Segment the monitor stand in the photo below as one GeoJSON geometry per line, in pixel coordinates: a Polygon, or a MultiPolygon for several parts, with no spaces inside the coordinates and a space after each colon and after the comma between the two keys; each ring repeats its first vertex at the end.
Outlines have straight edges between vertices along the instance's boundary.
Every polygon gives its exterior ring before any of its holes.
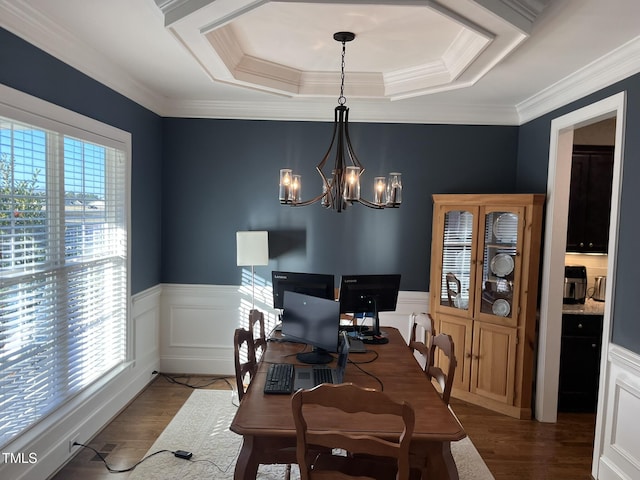
{"type": "Polygon", "coordinates": [[[301,352],[296,355],[297,360],[303,363],[310,364],[327,364],[333,361],[334,357],[327,351],[323,349],[318,348],[314,348],[314,350],[310,352],[301,352]]]}
{"type": "Polygon", "coordinates": [[[365,333],[361,338],[364,344],[387,344],[389,341],[386,335],[380,329],[380,325],[378,313],[376,310],[373,317],[373,326],[372,330],[365,333]]]}

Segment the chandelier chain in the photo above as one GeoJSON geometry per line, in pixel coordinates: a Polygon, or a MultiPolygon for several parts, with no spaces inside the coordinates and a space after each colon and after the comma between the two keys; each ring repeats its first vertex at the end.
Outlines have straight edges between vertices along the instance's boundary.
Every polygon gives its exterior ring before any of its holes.
{"type": "Polygon", "coordinates": [[[338,99],[338,104],[343,106],[346,102],[346,98],[344,95],[345,68],[346,43],[343,39],[342,44],[341,69],[341,80],[340,95],[338,99]]]}

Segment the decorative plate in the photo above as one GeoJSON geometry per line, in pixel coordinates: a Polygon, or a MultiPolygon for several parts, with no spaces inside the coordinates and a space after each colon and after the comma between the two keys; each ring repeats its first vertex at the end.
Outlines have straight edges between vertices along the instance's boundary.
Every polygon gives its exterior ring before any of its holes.
{"type": "Polygon", "coordinates": [[[504,253],[500,253],[493,257],[490,263],[490,267],[492,272],[499,277],[503,277],[509,274],[513,271],[514,267],[514,262],[513,257],[509,255],[504,253]]]}
{"type": "Polygon", "coordinates": [[[510,305],[508,301],[503,299],[497,299],[492,306],[492,310],[494,314],[498,316],[505,317],[509,315],[510,311],[510,305]]]}
{"type": "Polygon", "coordinates": [[[518,215],[511,213],[503,213],[494,221],[493,228],[494,237],[500,242],[507,243],[516,243],[518,232],[518,215]]]}

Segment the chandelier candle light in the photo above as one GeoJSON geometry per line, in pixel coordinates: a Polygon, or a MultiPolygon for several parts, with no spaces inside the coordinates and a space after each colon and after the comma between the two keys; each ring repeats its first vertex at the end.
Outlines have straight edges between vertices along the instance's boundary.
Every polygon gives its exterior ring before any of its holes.
{"type": "Polygon", "coordinates": [[[379,209],[386,208],[398,208],[402,202],[402,189],[401,174],[396,172],[389,173],[388,178],[380,176],[374,178],[374,196],[372,202],[360,197],[360,176],[364,173],[364,168],[358,159],[351,144],[348,127],[348,118],[349,108],[345,106],[346,100],[344,95],[345,63],[346,42],[350,42],[355,38],[355,34],[350,32],[339,32],[334,34],[333,38],[342,44],[341,78],[340,95],[334,113],[334,124],[332,140],[326,153],[316,168],[322,179],[322,192],[312,199],[303,201],[301,197],[301,175],[294,174],[290,168],[280,169],[279,198],[281,204],[292,206],[306,206],[320,201],[323,206],[339,212],[346,208],[348,204],[359,203],[371,208],[379,209]],[[335,159],[334,166],[329,177],[325,174],[324,170],[328,160],[335,148],[335,159]]]}

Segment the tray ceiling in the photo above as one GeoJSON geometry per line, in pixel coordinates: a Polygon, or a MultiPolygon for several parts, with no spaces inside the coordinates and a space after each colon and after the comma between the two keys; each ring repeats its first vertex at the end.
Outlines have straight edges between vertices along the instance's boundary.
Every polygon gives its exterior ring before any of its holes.
{"type": "Polygon", "coordinates": [[[237,0],[233,2],[200,2],[192,8],[185,9],[185,2],[167,2],[157,0],[165,14],[165,25],[205,69],[213,80],[290,96],[335,96],[339,82],[341,44],[331,37],[335,31],[353,31],[357,38],[347,46],[346,69],[346,94],[357,97],[398,99],[473,85],[491,68],[517,47],[527,35],[507,19],[490,13],[477,3],[444,0],[440,3],[416,2],[390,2],[364,3],[237,0]]]}
{"type": "Polygon", "coordinates": [[[79,70],[163,116],[329,121],[339,93],[341,44],[332,39],[335,31],[354,31],[356,39],[346,45],[345,92],[353,121],[439,123],[519,124],[640,70],[640,3],[635,0],[414,0],[323,0],[317,1],[277,0],[67,0],[0,0],[0,25],[79,70]]]}

